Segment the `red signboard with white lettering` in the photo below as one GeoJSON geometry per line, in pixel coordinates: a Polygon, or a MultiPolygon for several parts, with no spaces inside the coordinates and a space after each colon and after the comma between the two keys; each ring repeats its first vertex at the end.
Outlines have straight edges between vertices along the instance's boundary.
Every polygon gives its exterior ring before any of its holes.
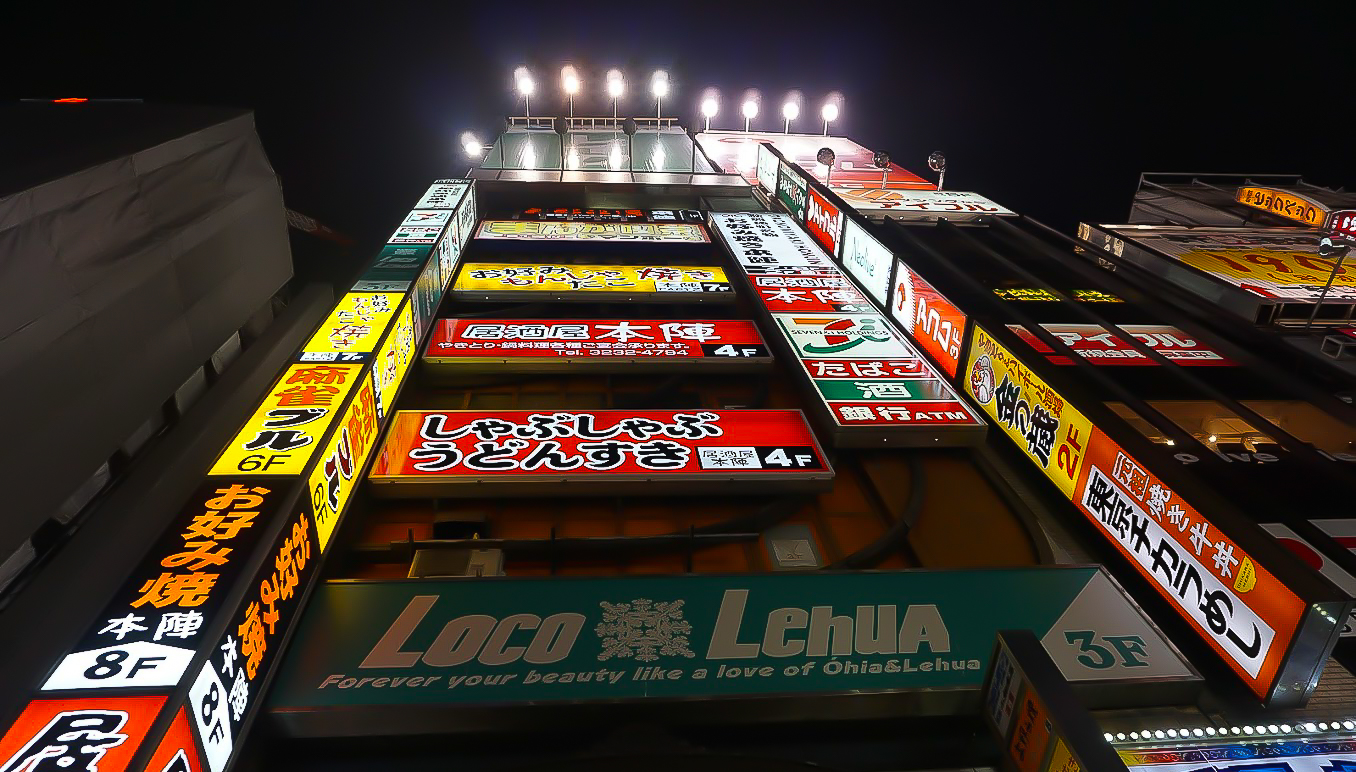
{"type": "Polygon", "coordinates": [[[631,410],[567,411],[399,411],[369,475],[374,482],[424,486],[453,483],[468,495],[483,495],[475,482],[547,480],[568,482],[561,491],[592,481],[651,482],[659,479],[729,481],[832,480],[833,472],[799,410],[699,410],[679,411],[631,410]]]}
{"type": "Polygon", "coordinates": [[[1330,212],[1323,227],[1325,232],[1349,241],[1356,240],[1356,210],[1339,210],[1330,212]]]}
{"type": "Polygon", "coordinates": [[[949,376],[954,377],[958,369],[966,321],[966,315],[900,260],[896,260],[895,281],[890,293],[890,313],[893,319],[901,325],[910,338],[935,360],[949,376]]]}
{"type": "Polygon", "coordinates": [[[812,188],[809,188],[809,198],[805,214],[805,224],[812,237],[831,255],[837,255],[839,251],[839,243],[843,228],[843,217],[840,209],[829,202],[812,188]]]}
{"type": "MultiPolygon", "coordinates": [[[[1102,327],[1089,324],[1044,324],[1044,328],[1093,364],[1109,366],[1153,366],[1157,364],[1102,327]]],[[[1235,366],[1235,362],[1214,351],[1177,328],[1161,325],[1118,325],[1144,344],[1180,366],[1235,366]]],[[[1024,327],[1017,325],[1009,325],[1010,329],[1036,350],[1049,355],[1047,359],[1054,364],[1063,365],[1073,364],[1067,356],[1053,354],[1052,349],[1024,327]]]]}
{"type": "Polygon", "coordinates": [[[846,312],[874,313],[875,309],[848,278],[835,270],[832,274],[818,275],[758,274],[750,272],[749,277],[767,309],[773,312],[819,312],[823,313],[846,312]]]}
{"type": "Polygon", "coordinates": [[[446,319],[437,321],[423,356],[426,363],[436,366],[473,366],[488,363],[505,363],[539,369],[619,363],[674,362],[692,364],[693,360],[708,359],[714,362],[771,364],[771,355],[751,320],[674,320],[670,319],[622,320],[538,319],[446,319]]]}

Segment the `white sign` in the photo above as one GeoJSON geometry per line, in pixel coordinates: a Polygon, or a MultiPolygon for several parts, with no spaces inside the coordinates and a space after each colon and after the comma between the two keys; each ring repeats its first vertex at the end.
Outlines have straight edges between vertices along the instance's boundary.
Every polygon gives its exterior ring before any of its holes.
{"type": "Polygon", "coordinates": [[[742,212],[738,213],[714,213],[710,215],[712,227],[721,234],[738,263],[746,268],[771,266],[833,268],[833,261],[787,213],[742,212]]]}
{"type": "Polygon", "coordinates": [[[901,219],[920,219],[933,220],[941,218],[952,220],[966,220],[984,216],[1016,216],[1014,212],[972,192],[898,189],[892,188],[854,188],[829,186],[847,204],[859,212],[872,215],[884,214],[901,219]]]}
{"type": "Polygon", "coordinates": [[[430,245],[435,244],[444,227],[440,225],[431,226],[419,225],[417,226],[408,226],[399,228],[388,240],[388,244],[425,244],[430,245]]]}
{"type": "MultiPolygon", "coordinates": [[[[1356,578],[1329,559],[1291,529],[1282,523],[1261,524],[1261,527],[1308,564],[1318,569],[1322,575],[1349,595],[1356,596],[1356,578]]],[[[1340,634],[1342,638],[1356,637],[1356,608],[1354,608],[1346,621],[1340,634]]]]}
{"type": "Polygon", "coordinates": [[[893,260],[892,253],[854,221],[846,220],[843,239],[842,256],[843,266],[882,307],[887,306],[891,267],[893,260]]]}
{"type": "Polygon", "coordinates": [[[436,181],[424,194],[416,205],[414,209],[453,209],[470,186],[466,181],[436,181]]]}
{"type": "Polygon", "coordinates": [[[773,318],[782,333],[790,342],[800,359],[905,359],[916,360],[920,357],[903,339],[899,338],[881,316],[864,314],[821,314],[773,313],[773,318]]]}
{"type": "Polygon", "coordinates": [[[420,210],[416,209],[408,213],[401,226],[402,228],[414,226],[442,226],[447,224],[451,218],[453,213],[449,210],[420,210]]]}
{"type": "Polygon", "coordinates": [[[230,759],[233,749],[233,739],[228,714],[228,693],[209,658],[196,678],[189,691],[189,712],[193,714],[209,772],[221,772],[230,759]]]}
{"type": "Polygon", "coordinates": [[[759,186],[770,193],[775,193],[778,175],[779,162],[769,146],[759,143],[757,151],[757,177],[759,186]]]}
{"type": "Polygon", "coordinates": [[[98,649],[71,653],[64,658],[41,688],[45,691],[71,689],[101,689],[135,687],[176,686],[195,655],[195,650],[147,641],[129,641],[98,649]]]}

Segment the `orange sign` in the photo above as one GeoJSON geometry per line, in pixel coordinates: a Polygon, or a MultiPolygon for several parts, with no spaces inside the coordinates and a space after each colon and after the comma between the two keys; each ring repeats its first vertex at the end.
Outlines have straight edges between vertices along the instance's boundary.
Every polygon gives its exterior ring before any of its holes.
{"type": "Polygon", "coordinates": [[[59,769],[74,772],[122,772],[138,749],[166,698],[162,696],[144,697],[32,700],[0,741],[0,770],[7,772],[27,772],[40,769],[59,769]]]}
{"type": "Polygon", "coordinates": [[[1019,700],[1016,716],[1016,723],[1011,740],[1008,754],[1020,772],[1042,772],[1041,765],[1051,733],[1051,725],[1045,708],[1039,699],[1028,686],[1019,700]]]}
{"type": "Polygon", "coordinates": [[[1253,186],[1245,186],[1239,188],[1236,194],[1236,201],[1255,208],[1314,227],[1322,226],[1329,210],[1326,206],[1305,196],[1277,188],[1253,186]]]}
{"type": "Polygon", "coordinates": [[[181,707],[177,712],[174,719],[146,768],[147,772],[201,772],[202,767],[193,738],[185,709],[181,707]]]}

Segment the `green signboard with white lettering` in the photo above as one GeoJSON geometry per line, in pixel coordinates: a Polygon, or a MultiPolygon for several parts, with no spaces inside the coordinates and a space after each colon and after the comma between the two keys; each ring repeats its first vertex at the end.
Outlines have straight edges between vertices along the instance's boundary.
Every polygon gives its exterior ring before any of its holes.
{"type": "Polygon", "coordinates": [[[317,589],[272,695],[273,710],[285,712],[350,706],[510,703],[980,688],[998,629],[1032,629],[1071,682],[1198,682],[1199,677],[1140,611],[1099,567],[1017,569],[648,577],[335,582],[317,589]]]}

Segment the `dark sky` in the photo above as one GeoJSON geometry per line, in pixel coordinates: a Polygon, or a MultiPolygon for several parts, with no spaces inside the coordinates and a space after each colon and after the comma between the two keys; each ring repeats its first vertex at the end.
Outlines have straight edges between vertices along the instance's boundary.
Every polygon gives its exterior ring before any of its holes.
{"type": "MultiPolygon", "coordinates": [[[[1349,5],[1236,4],[1209,11],[1190,3],[1091,4],[1074,14],[1028,9],[1025,3],[694,3],[522,3],[500,0],[467,6],[430,2],[241,4],[115,5],[92,17],[67,4],[49,10],[61,15],[40,20],[0,18],[6,40],[0,55],[15,96],[137,96],[150,100],[226,104],[251,108],[290,205],[372,245],[390,230],[431,179],[466,170],[456,138],[466,128],[491,137],[505,114],[520,110],[510,90],[513,67],[527,63],[537,74],[540,111],[558,96],[559,66],[568,61],[579,67],[589,93],[601,95],[603,71],[618,66],[640,87],[657,66],[672,73],[676,111],[693,126],[702,89],[715,85],[727,96],[717,125],[735,128],[737,95],[752,85],[776,102],[787,89],[801,89],[811,105],[831,89],[844,92],[845,107],[838,131],[928,177],[924,157],[939,148],[949,157],[947,188],[973,190],[1067,231],[1079,220],[1123,220],[1140,170],[1294,172],[1335,188],[1356,178],[1343,97],[1354,68],[1342,30],[1353,18],[1349,5]]],[[[624,107],[643,114],[654,105],[637,97],[624,107]]],[[[609,109],[600,96],[576,111],[609,109]]]]}

